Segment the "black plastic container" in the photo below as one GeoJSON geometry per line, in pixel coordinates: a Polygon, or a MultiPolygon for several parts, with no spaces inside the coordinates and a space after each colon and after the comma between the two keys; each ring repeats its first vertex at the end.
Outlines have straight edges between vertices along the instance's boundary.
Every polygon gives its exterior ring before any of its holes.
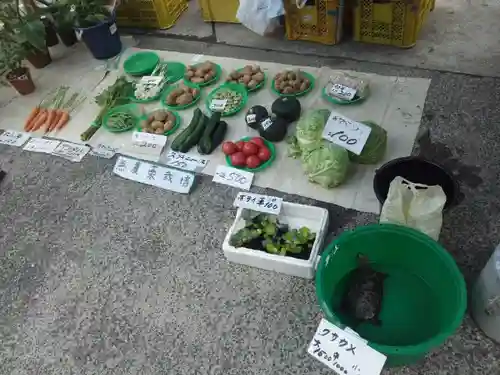
{"type": "Polygon", "coordinates": [[[390,184],[395,177],[400,176],[412,182],[428,185],[437,185],[441,186],[447,198],[444,208],[445,210],[455,204],[459,193],[459,185],[452,175],[442,167],[435,163],[418,157],[409,156],[392,160],[380,167],[376,172],[373,183],[374,192],[381,205],[384,203],[387,196],[390,184]]]}
{"type": "Polygon", "coordinates": [[[61,28],[57,29],[57,32],[63,44],[68,47],[74,45],[77,41],[76,33],[75,32],[73,28],[69,28],[65,27],[67,28],[61,28]]]}
{"type": "Polygon", "coordinates": [[[52,23],[46,18],[42,17],[42,21],[45,27],[46,39],[46,43],[47,47],[52,47],[58,44],[59,40],[55,29],[52,23]]]}

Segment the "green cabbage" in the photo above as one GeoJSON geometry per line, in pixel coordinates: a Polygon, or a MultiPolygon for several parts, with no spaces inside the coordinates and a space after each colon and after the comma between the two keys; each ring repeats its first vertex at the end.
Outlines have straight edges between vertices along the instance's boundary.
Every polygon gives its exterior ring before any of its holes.
{"type": "Polygon", "coordinates": [[[303,169],[308,176],[309,181],[320,184],[323,188],[332,188],[337,186],[345,181],[349,164],[349,158],[347,150],[323,139],[322,134],[325,125],[330,113],[328,110],[313,110],[305,113],[297,123],[296,136],[288,139],[290,145],[288,155],[297,159],[300,155],[303,169]]]}
{"type": "Polygon", "coordinates": [[[375,164],[382,160],[386,151],[387,145],[387,134],[386,130],[381,127],[373,122],[365,121],[363,123],[371,128],[371,131],[366,143],[360,155],[357,155],[349,151],[349,156],[351,161],[360,164],[375,164]]]}

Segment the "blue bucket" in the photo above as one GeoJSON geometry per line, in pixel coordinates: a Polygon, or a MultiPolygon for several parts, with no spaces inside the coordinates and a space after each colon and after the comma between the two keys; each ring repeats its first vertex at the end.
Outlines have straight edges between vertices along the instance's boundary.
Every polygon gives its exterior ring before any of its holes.
{"type": "Polygon", "coordinates": [[[111,58],[121,53],[122,45],[115,21],[115,17],[114,13],[109,20],[94,26],[86,28],[77,28],[76,31],[81,34],[81,38],[94,57],[101,60],[111,58]]]}

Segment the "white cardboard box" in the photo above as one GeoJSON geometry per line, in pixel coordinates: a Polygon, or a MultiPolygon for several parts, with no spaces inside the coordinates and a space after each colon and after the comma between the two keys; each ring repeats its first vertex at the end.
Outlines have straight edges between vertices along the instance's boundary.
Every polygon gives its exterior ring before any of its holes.
{"type": "Polygon", "coordinates": [[[290,226],[291,229],[297,229],[304,226],[309,228],[312,232],[316,233],[316,238],[312,248],[310,258],[306,260],[297,259],[292,257],[272,254],[262,251],[245,248],[236,248],[229,245],[230,238],[233,233],[244,227],[245,221],[241,218],[243,209],[239,208],[234,222],[225,238],[223,245],[223,250],[225,255],[228,260],[233,262],[299,277],[310,279],[314,277],[317,257],[322,246],[323,242],[328,226],[328,211],[322,208],[285,202],[283,202],[282,208],[279,217],[279,221],[290,226]]]}

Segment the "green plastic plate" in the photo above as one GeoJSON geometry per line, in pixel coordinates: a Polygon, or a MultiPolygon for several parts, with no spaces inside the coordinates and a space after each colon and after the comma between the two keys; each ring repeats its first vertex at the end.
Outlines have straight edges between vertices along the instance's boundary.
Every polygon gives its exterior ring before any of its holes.
{"type": "MultiPolygon", "coordinates": [[[[201,87],[205,87],[210,85],[218,81],[220,78],[222,74],[222,69],[220,65],[213,63],[214,64],[216,73],[214,77],[210,80],[206,82],[198,84],[197,85],[201,87]]],[[[192,82],[188,80],[185,77],[184,81],[189,83],[193,83],[192,82]]],[[[193,65],[193,67],[196,67],[204,63],[201,63],[193,65]]]]}
{"type": "Polygon", "coordinates": [[[166,61],[165,64],[167,64],[167,74],[166,78],[169,83],[174,83],[178,81],[183,78],[186,71],[186,65],[182,63],[173,61],[166,61]]]}
{"type": "Polygon", "coordinates": [[[130,56],[123,64],[124,70],[127,74],[134,76],[138,76],[147,75],[153,72],[153,71],[160,60],[159,56],[153,52],[139,52],[130,56]]]}
{"type": "Polygon", "coordinates": [[[322,94],[323,98],[333,104],[341,105],[345,105],[358,104],[364,101],[369,95],[367,91],[367,95],[363,97],[358,97],[352,100],[345,100],[339,99],[332,97],[326,93],[326,87],[323,87],[322,94]]]}
{"type": "Polygon", "coordinates": [[[248,92],[245,86],[240,84],[230,83],[225,83],[211,91],[205,101],[206,107],[210,112],[210,105],[214,96],[218,91],[223,90],[228,90],[233,91],[239,93],[242,97],[242,99],[239,106],[235,108],[230,111],[224,111],[220,116],[223,117],[231,116],[237,113],[242,110],[245,106],[248,100],[248,92]]]}
{"type": "Polygon", "coordinates": [[[124,105],[118,106],[111,109],[103,116],[102,125],[107,131],[114,133],[119,133],[128,131],[132,129],[138,125],[142,116],[141,115],[140,110],[138,106],[134,104],[128,104],[124,105]],[[133,116],[134,120],[128,127],[124,128],[114,128],[110,123],[112,116],[119,113],[127,113],[133,116]]]}
{"type": "MultiPolygon", "coordinates": [[[[253,89],[248,89],[247,87],[248,92],[254,92],[259,90],[264,87],[267,81],[267,75],[266,73],[262,71],[262,72],[264,76],[264,80],[253,89]]],[[[241,68],[236,70],[239,72],[241,71],[245,68],[241,68]]]]}
{"type": "Polygon", "coordinates": [[[300,97],[305,95],[311,91],[314,88],[315,84],[315,77],[310,74],[306,72],[301,71],[301,74],[310,81],[310,85],[309,88],[301,92],[288,94],[284,94],[279,92],[275,87],[275,80],[274,77],[271,84],[271,88],[273,92],[279,96],[286,97],[300,97]]]}
{"type": "Polygon", "coordinates": [[[198,89],[199,91],[199,95],[194,98],[193,102],[190,103],[185,105],[169,105],[166,103],[166,99],[169,94],[180,86],[180,84],[175,85],[171,85],[168,89],[164,90],[161,99],[161,104],[167,108],[174,110],[181,110],[189,108],[196,105],[199,100],[200,100],[201,96],[201,89],[198,85],[188,82],[183,82],[184,85],[189,87],[198,89]]]}
{"type": "MultiPolygon", "coordinates": [[[[170,110],[170,112],[174,115],[175,119],[175,123],[173,127],[169,130],[163,133],[163,135],[168,136],[176,132],[180,126],[181,122],[181,118],[179,114],[175,111],[170,110]]],[[[154,111],[151,112],[143,116],[137,126],[137,131],[142,132],[142,128],[140,122],[147,119],[151,113],[156,112],[154,111]]]]}
{"type": "MultiPolygon", "coordinates": [[[[262,138],[264,142],[270,151],[271,155],[270,159],[265,162],[258,167],[253,169],[246,167],[241,167],[232,165],[231,160],[229,155],[226,155],[226,162],[229,166],[242,170],[250,172],[258,172],[266,169],[271,166],[271,165],[275,159],[276,155],[276,152],[274,144],[262,138]]],[[[255,137],[245,137],[241,139],[233,143],[235,143],[241,141],[245,141],[245,142],[250,140],[255,137]]]]}

